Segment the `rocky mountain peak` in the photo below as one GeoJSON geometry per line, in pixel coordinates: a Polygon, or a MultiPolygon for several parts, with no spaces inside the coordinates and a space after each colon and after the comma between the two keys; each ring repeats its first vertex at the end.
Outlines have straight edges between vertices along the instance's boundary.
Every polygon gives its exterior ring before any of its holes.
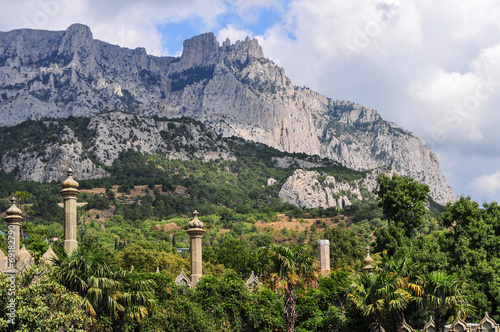
{"type": "Polygon", "coordinates": [[[264,58],[264,54],[262,49],[258,42],[255,38],[251,39],[248,37],[243,41],[239,41],[241,40],[236,41],[234,45],[232,45],[230,40],[226,39],[222,46],[223,50],[227,52],[229,57],[237,57],[240,62],[242,63],[246,62],[248,58],[264,58]]]}
{"type": "MultiPolygon", "coordinates": [[[[0,33],[0,126],[10,126],[29,119],[40,119],[46,117],[86,117],[115,110],[147,117],[155,116],[172,118],[189,117],[200,121],[208,128],[225,137],[235,136],[265,144],[282,151],[315,155],[335,161],[351,169],[366,170],[388,166],[403,176],[410,176],[430,186],[432,196],[438,203],[456,200],[456,196],[446,183],[435,155],[422,140],[403,128],[382,119],[377,111],[354,103],[337,101],[306,88],[294,86],[286,76],[284,70],[265,58],[261,47],[256,39],[247,38],[232,44],[228,38],[220,47],[214,33],[207,33],[185,40],[182,57],[158,57],[147,55],[144,49],[131,50],[93,39],[90,29],[82,24],[74,24],[65,31],[19,30],[0,33]]],[[[149,146],[150,141],[144,140],[144,146],[149,146]]]]}
{"type": "Polygon", "coordinates": [[[202,65],[208,62],[212,58],[216,55],[219,50],[219,45],[217,40],[214,34],[210,32],[193,37],[184,41],[183,46],[183,50],[180,61],[183,69],[202,65]]]}
{"type": "Polygon", "coordinates": [[[90,49],[95,49],[93,35],[89,27],[85,25],[81,24],[73,24],[67,28],[67,29],[64,33],[62,40],[59,46],[59,53],[78,53],[82,54],[83,52],[87,53],[90,49]]]}

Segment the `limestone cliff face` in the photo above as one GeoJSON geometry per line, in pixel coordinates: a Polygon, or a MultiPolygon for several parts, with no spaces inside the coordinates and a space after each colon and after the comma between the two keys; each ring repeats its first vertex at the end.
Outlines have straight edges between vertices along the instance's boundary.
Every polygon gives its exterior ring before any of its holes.
{"type": "MultiPolygon", "coordinates": [[[[20,151],[8,151],[0,156],[0,167],[7,173],[15,173],[17,180],[45,182],[60,181],[66,179],[66,170],[71,167],[78,175],[80,179],[91,179],[103,177],[107,174],[101,167],[93,162],[83,147],[82,143],[75,135],[72,129],[66,126],[62,126],[55,139],[42,142],[39,146],[34,146],[33,142],[29,143],[20,151]]],[[[50,121],[47,121],[43,124],[48,127],[52,125],[59,125],[50,121]]]]}
{"type": "Polygon", "coordinates": [[[60,182],[66,178],[66,170],[72,167],[76,178],[81,179],[91,179],[98,178],[108,175],[103,167],[112,165],[122,152],[130,149],[144,153],[160,155],[167,158],[189,160],[196,159],[206,161],[214,159],[230,159],[234,158],[224,142],[220,141],[214,133],[195,122],[189,119],[172,121],[142,117],[137,115],[119,112],[112,112],[93,116],[86,128],[79,128],[83,131],[93,133],[93,138],[85,144],[77,137],[72,129],[56,121],[44,121],[41,127],[31,128],[29,124],[24,124],[27,130],[49,130],[55,134],[49,135],[44,135],[41,142],[32,141],[27,138],[21,149],[13,150],[6,146],[5,137],[0,137],[0,168],[6,172],[14,174],[17,180],[27,180],[43,182],[55,181],[60,182]]]}
{"type": "MultiPolygon", "coordinates": [[[[90,116],[115,110],[142,116],[193,117],[224,136],[236,136],[262,143],[286,152],[298,152],[330,158],[354,169],[361,170],[390,166],[400,174],[410,176],[430,186],[432,197],[441,204],[457,198],[444,179],[435,155],[420,138],[392,123],[383,120],[376,111],[353,103],[332,100],[309,89],[297,87],[286,77],[283,69],[264,57],[262,49],[254,38],[232,44],[228,39],[220,46],[212,32],[186,40],[181,57],[153,57],[141,48],[132,50],[94,40],[88,27],[76,24],[63,31],[17,30],[0,34],[0,125],[13,125],[25,120],[46,117],[90,116]]],[[[100,158],[105,158],[105,151],[111,154],[117,152],[98,143],[94,152],[100,158]]],[[[98,132],[119,131],[94,124],[98,132]]],[[[151,138],[141,141],[144,147],[155,144],[151,138]]]]}
{"type": "Polygon", "coordinates": [[[375,196],[375,192],[378,187],[376,179],[379,174],[384,173],[390,176],[395,172],[388,169],[379,168],[368,172],[363,179],[348,182],[346,181],[340,181],[331,176],[315,171],[309,171],[300,169],[295,171],[293,175],[289,177],[280,190],[279,195],[284,202],[292,204],[302,208],[316,208],[320,207],[327,208],[344,208],[351,205],[356,200],[360,200],[368,198],[368,196],[375,196]]]}
{"type": "Polygon", "coordinates": [[[109,167],[121,152],[130,149],[150,154],[157,154],[172,159],[189,160],[195,158],[201,160],[208,161],[219,158],[226,159],[233,158],[225,144],[215,140],[215,136],[208,137],[194,122],[174,122],[142,117],[136,115],[119,112],[113,112],[94,116],[87,129],[96,131],[96,136],[93,140],[90,151],[99,162],[109,167]]]}

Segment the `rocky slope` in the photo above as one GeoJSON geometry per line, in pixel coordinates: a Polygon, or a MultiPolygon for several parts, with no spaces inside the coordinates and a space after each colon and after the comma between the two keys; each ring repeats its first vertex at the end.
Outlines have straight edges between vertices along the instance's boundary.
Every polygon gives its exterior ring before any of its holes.
{"type": "Polygon", "coordinates": [[[352,205],[353,201],[367,199],[376,195],[375,191],[378,187],[376,179],[381,173],[385,173],[390,176],[395,172],[387,169],[376,169],[369,172],[362,179],[351,181],[339,181],[335,177],[315,171],[309,171],[300,169],[295,171],[293,175],[289,177],[282,187],[279,193],[279,197],[285,202],[295,205],[301,208],[316,208],[320,207],[327,208],[342,208],[352,205]]]}
{"type": "Polygon", "coordinates": [[[94,115],[89,121],[67,125],[64,120],[36,121],[25,122],[12,128],[4,128],[0,133],[0,167],[8,173],[13,173],[18,180],[47,181],[61,181],[65,179],[65,172],[70,166],[75,172],[75,176],[80,179],[100,178],[107,175],[102,166],[111,166],[121,152],[130,149],[171,159],[190,160],[194,158],[205,161],[219,158],[224,159],[234,158],[225,143],[218,139],[216,135],[199,123],[189,119],[178,119],[171,121],[165,119],[141,117],[133,114],[117,112],[94,115]],[[15,135],[19,143],[14,145],[10,138],[15,135]],[[36,136],[40,131],[44,134],[36,136]],[[81,134],[76,136],[75,131],[81,134]],[[83,131],[86,135],[81,135],[83,131]]]}
{"type": "MultiPolygon", "coordinates": [[[[420,138],[392,123],[383,120],[376,111],[353,103],[332,100],[309,89],[296,87],[285,75],[284,70],[266,58],[256,40],[247,39],[232,44],[228,39],[220,46],[212,33],[204,34],[185,41],[182,57],[156,57],[148,55],[143,48],[132,50],[94,40],[88,27],[76,24],[63,31],[16,30],[0,34],[0,125],[13,125],[25,120],[46,117],[90,116],[114,110],[146,116],[193,117],[223,136],[236,136],[262,143],[286,152],[298,152],[330,158],[356,170],[363,170],[389,166],[399,174],[410,176],[430,186],[431,196],[440,204],[457,198],[444,179],[435,155],[420,138]]],[[[103,144],[96,146],[95,155],[103,160],[115,150],[103,144]]],[[[113,130],[94,124],[97,131],[113,130]]],[[[155,145],[153,141],[146,139],[140,144],[155,145]]]]}

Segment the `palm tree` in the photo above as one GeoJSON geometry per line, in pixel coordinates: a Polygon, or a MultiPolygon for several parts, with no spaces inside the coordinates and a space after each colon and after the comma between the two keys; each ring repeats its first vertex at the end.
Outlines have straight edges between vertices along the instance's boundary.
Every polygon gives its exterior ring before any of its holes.
{"type": "Polygon", "coordinates": [[[443,332],[446,320],[453,312],[459,318],[464,319],[475,311],[475,307],[469,303],[468,298],[464,293],[464,284],[456,274],[449,275],[441,271],[434,271],[421,276],[419,281],[423,288],[423,301],[426,306],[434,310],[435,320],[435,327],[437,332],[443,332]]]}
{"type": "Polygon", "coordinates": [[[395,320],[396,331],[401,332],[404,323],[404,311],[408,306],[411,301],[418,301],[421,291],[421,286],[412,281],[416,267],[411,260],[407,258],[402,254],[396,254],[390,258],[386,257],[373,273],[356,273],[353,278],[348,296],[355,306],[362,311],[364,315],[370,317],[371,321],[370,326],[370,331],[377,332],[382,330],[380,323],[384,312],[391,312],[395,320]]]}
{"type": "Polygon", "coordinates": [[[421,302],[422,297],[422,286],[415,282],[417,271],[421,271],[424,264],[415,264],[411,258],[400,252],[390,257],[385,256],[381,265],[381,269],[385,271],[389,280],[387,284],[385,292],[387,295],[387,309],[393,313],[393,317],[395,321],[395,331],[401,332],[405,321],[404,315],[404,311],[411,302],[421,302]]]}
{"type": "Polygon", "coordinates": [[[153,280],[139,280],[135,273],[126,271],[112,266],[108,258],[103,251],[92,249],[86,246],[80,246],[70,255],[62,254],[54,260],[54,276],[56,280],[70,290],[79,293],[81,306],[92,316],[110,315],[114,320],[116,326],[124,323],[124,319],[131,322],[138,322],[148,314],[148,309],[154,307],[153,280]]]}
{"type": "Polygon", "coordinates": [[[303,281],[312,281],[311,275],[313,268],[314,257],[306,252],[305,246],[297,246],[292,249],[285,245],[274,245],[270,248],[272,261],[272,271],[273,285],[284,289],[284,308],[285,332],[293,332],[297,315],[295,308],[296,299],[295,292],[296,287],[303,281]]]}
{"type": "Polygon", "coordinates": [[[382,331],[381,324],[382,315],[387,306],[388,298],[387,292],[389,280],[386,273],[380,273],[358,273],[353,276],[353,278],[348,296],[355,306],[362,311],[363,315],[367,316],[371,319],[370,326],[370,332],[378,332],[382,331]]]}

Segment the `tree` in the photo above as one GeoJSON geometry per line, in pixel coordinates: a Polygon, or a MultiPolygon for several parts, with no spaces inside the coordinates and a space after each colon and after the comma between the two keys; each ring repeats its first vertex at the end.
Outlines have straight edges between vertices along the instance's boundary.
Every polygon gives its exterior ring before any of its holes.
{"type": "Polygon", "coordinates": [[[485,204],[483,209],[469,197],[461,197],[458,201],[446,206],[442,216],[443,224],[449,228],[439,240],[443,251],[447,253],[448,266],[439,268],[456,274],[463,280],[467,280],[467,289],[471,297],[471,301],[477,307],[479,312],[496,312],[500,304],[500,278],[497,271],[500,267],[500,257],[497,250],[500,243],[499,220],[500,210],[497,203],[485,204]]]}
{"type": "MultiPolygon", "coordinates": [[[[320,278],[319,279],[317,288],[298,289],[297,294],[297,310],[298,316],[296,324],[296,331],[335,332],[349,330],[347,325],[350,320],[346,312],[347,306],[347,290],[349,286],[351,273],[347,268],[332,270],[328,277],[320,278]]],[[[360,330],[358,324],[356,324],[358,328],[353,330],[360,330]]]]}
{"type": "Polygon", "coordinates": [[[450,203],[446,204],[445,211],[441,214],[442,220],[444,226],[451,228],[453,236],[453,247],[457,246],[461,236],[467,236],[470,226],[481,219],[481,212],[479,208],[479,204],[471,200],[470,196],[467,197],[461,196],[460,199],[452,204],[450,203]]]}
{"type": "Polygon", "coordinates": [[[451,314],[455,314],[457,318],[465,319],[466,317],[474,312],[475,307],[470,304],[466,295],[464,295],[465,285],[463,281],[458,278],[455,274],[450,275],[441,271],[435,271],[424,274],[419,277],[419,281],[423,288],[423,305],[434,310],[435,324],[436,332],[443,332],[445,323],[447,319],[451,314]]]}
{"type": "Polygon", "coordinates": [[[406,239],[410,239],[415,236],[418,228],[422,223],[426,209],[425,204],[428,199],[429,187],[414,180],[408,177],[401,177],[395,173],[390,179],[387,175],[383,174],[376,179],[379,184],[379,189],[377,193],[379,205],[382,209],[385,216],[389,222],[389,227],[384,231],[377,232],[376,236],[381,235],[381,240],[384,239],[385,243],[377,240],[377,250],[390,249],[389,255],[395,253],[398,247],[402,246],[406,239]],[[392,247],[384,248],[382,244],[391,244],[392,241],[392,247]]]}
{"type": "Polygon", "coordinates": [[[152,289],[154,283],[150,280],[140,280],[135,273],[113,267],[109,258],[103,250],[81,245],[71,255],[61,254],[54,262],[55,267],[53,277],[70,290],[76,292],[80,297],[80,305],[93,317],[109,316],[114,322],[115,327],[121,327],[126,321],[133,323],[138,322],[148,315],[148,310],[154,306],[154,296],[152,289]]]}
{"type": "Polygon", "coordinates": [[[353,278],[348,298],[352,301],[357,308],[361,310],[364,315],[370,318],[370,331],[375,332],[381,331],[381,321],[384,313],[391,313],[395,323],[395,330],[401,332],[404,319],[404,311],[412,301],[419,301],[422,293],[421,286],[414,282],[415,276],[415,271],[421,270],[422,266],[413,265],[413,261],[401,253],[398,253],[390,257],[385,256],[382,262],[373,273],[356,273],[353,278]]]}
{"type": "Polygon", "coordinates": [[[364,257],[366,245],[361,238],[356,232],[349,228],[334,226],[334,227],[326,229],[323,238],[330,240],[330,248],[331,260],[334,266],[353,266],[357,263],[359,264],[364,257]]]}
{"type": "Polygon", "coordinates": [[[284,329],[285,332],[293,332],[297,315],[295,309],[296,299],[295,290],[305,278],[311,280],[311,273],[313,270],[313,264],[314,258],[306,250],[304,246],[297,246],[292,249],[285,245],[274,245],[270,248],[271,252],[271,258],[272,264],[271,268],[273,273],[273,284],[284,290],[284,311],[283,315],[285,320],[284,329]]]}
{"type": "MultiPolygon", "coordinates": [[[[90,330],[95,321],[85,313],[85,311],[80,307],[78,297],[72,292],[68,291],[65,287],[44,275],[37,282],[29,283],[26,285],[19,285],[21,282],[20,277],[16,278],[16,285],[15,302],[16,311],[15,324],[11,324],[7,315],[8,310],[2,310],[0,314],[0,331],[57,331],[61,330],[75,332],[81,332],[90,330]]],[[[5,309],[4,305],[8,304],[13,297],[9,293],[11,282],[6,275],[0,275],[0,302],[5,309]]],[[[35,273],[39,276],[41,271],[36,269],[35,273]]]]}
{"type": "Polygon", "coordinates": [[[411,301],[421,303],[422,287],[415,282],[417,274],[424,268],[423,264],[415,264],[412,259],[401,252],[398,252],[389,258],[388,256],[383,256],[383,260],[380,268],[386,273],[389,280],[388,287],[384,291],[387,295],[387,310],[392,313],[393,320],[395,321],[395,331],[402,332],[403,325],[405,320],[404,313],[411,301]]]}
{"type": "Polygon", "coordinates": [[[359,273],[354,275],[353,279],[348,297],[357,308],[361,310],[362,314],[369,317],[371,321],[369,326],[370,332],[378,332],[382,331],[381,325],[382,315],[386,305],[387,299],[386,300],[387,294],[382,293],[387,283],[386,275],[381,273],[359,273]]]}

